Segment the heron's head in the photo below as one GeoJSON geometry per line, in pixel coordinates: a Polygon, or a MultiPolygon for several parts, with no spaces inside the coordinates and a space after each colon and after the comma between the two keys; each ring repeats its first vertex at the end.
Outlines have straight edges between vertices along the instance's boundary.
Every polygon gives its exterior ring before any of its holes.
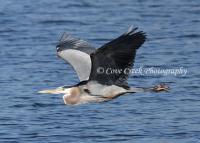
{"type": "Polygon", "coordinates": [[[54,94],[64,94],[63,99],[64,103],[67,104],[71,105],[76,104],[78,104],[80,100],[80,97],[81,93],[79,88],[77,87],[72,87],[68,88],[64,86],[65,87],[59,87],[55,89],[52,89],[39,91],[39,93],[54,94]]]}

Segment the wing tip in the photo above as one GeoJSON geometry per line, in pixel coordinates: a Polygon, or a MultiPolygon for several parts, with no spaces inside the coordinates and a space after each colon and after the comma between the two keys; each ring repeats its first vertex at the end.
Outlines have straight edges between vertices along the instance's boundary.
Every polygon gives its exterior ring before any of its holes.
{"type": "Polygon", "coordinates": [[[146,32],[142,31],[143,30],[138,31],[139,28],[137,27],[133,27],[135,26],[131,25],[128,30],[128,31],[123,34],[123,36],[136,36],[141,38],[142,40],[143,38],[143,42],[145,42],[147,38],[147,36],[146,32]]]}
{"type": "Polygon", "coordinates": [[[128,30],[128,31],[123,34],[123,35],[127,35],[132,36],[130,35],[138,34],[143,35],[146,39],[146,35],[147,36],[145,32],[140,30],[141,31],[136,31],[140,28],[136,27],[133,27],[135,26],[131,25],[128,30]]]}
{"type": "Polygon", "coordinates": [[[93,50],[93,46],[92,46],[87,42],[79,38],[77,38],[71,35],[66,32],[64,32],[56,45],[56,51],[58,52],[63,51],[63,50],[72,48],[73,49],[77,49],[81,47],[84,48],[92,48],[93,50]]]}

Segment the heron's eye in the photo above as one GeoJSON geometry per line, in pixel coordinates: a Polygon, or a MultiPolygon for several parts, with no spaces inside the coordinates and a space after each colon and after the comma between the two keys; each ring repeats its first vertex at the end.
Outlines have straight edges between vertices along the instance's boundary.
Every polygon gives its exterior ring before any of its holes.
{"type": "Polygon", "coordinates": [[[89,89],[85,89],[83,90],[87,93],[90,93],[89,89]]]}

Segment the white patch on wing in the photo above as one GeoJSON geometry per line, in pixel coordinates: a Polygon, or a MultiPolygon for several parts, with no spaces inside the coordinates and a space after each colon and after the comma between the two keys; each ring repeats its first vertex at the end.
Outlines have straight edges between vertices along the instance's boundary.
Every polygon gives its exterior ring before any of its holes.
{"type": "Polygon", "coordinates": [[[64,50],[60,52],[58,52],[58,55],[72,66],[76,72],[80,80],[80,81],[87,80],[88,80],[91,70],[91,60],[89,55],[85,53],[78,50],[70,49],[66,49],[68,50],[64,50]]]}

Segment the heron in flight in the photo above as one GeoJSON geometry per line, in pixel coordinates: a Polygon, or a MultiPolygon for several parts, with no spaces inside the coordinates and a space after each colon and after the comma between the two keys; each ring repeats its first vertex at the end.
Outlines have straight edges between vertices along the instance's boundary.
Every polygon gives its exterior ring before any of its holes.
{"type": "Polygon", "coordinates": [[[71,65],[76,72],[80,81],[78,84],[71,86],[64,86],[53,89],[39,91],[39,93],[58,94],[64,94],[63,99],[64,103],[70,105],[74,105],[86,103],[91,102],[99,102],[108,101],[115,98],[128,93],[148,92],[152,92],[167,91],[168,87],[163,84],[158,85],[151,88],[146,88],[130,87],[127,82],[130,73],[124,72],[127,69],[131,69],[135,60],[136,52],[146,40],[146,34],[142,31],[138,31],[137,28],[130,27],[129,30],[117,38],[109,42],[97,49],[92,46],[87,42],[83,40],[75,38],[68,34],[64,33],[58,43],[57,48],[56,46],[58,56],[71,65]],[[114,70],[118,68],[118,72],[110,73],[105,73],[106,69],[114,70]]]}

